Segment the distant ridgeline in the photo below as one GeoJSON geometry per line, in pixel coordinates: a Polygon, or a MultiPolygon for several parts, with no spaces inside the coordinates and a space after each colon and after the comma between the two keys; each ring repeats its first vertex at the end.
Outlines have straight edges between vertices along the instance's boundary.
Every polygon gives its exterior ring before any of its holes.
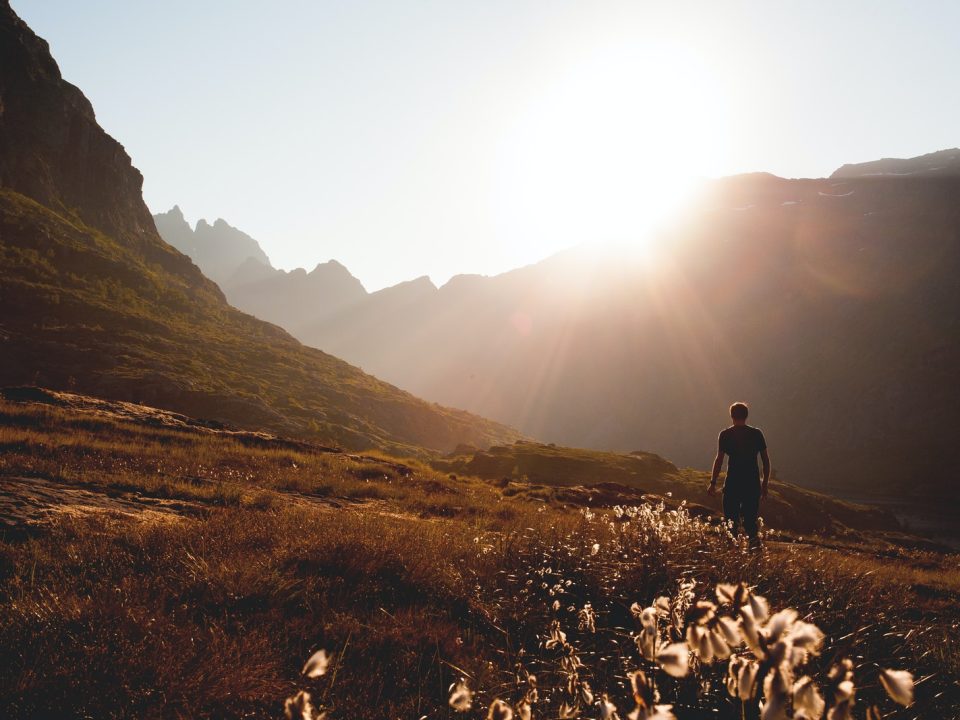
{"type": "Polygon", "coordinates": [[[426,277],[370,294],[339,264],[322,265],[312,272],[283,273],[248,259],[242,242],[231,253],[235,279],[221,284],[233,304],[283,325],[304,342],[334,354],[423,397],[495,418],[539,439],[599,449],[649,449],[685,466],[708,467],[727,404],[737,398],[752,402],[755,421],[766,430],[775,466],[783,477],[808,486],[861,494],[865,488],[907,493],[948,486],[960,479],[960,462],[953,451],[960,397],[960,200],[960,149],[844,166],[827,179],[785,179],[762,173],[725,178],[709,184],[684,218],[655,237],[644,257],[577,249],[496,277],[458,276],[438,290],[426,277]]]}
{"type": "MultiPolygon", "coordinates": [[[[327,354],[301,345],[283,330],[231,308],[218,288],[185,256],[162,240],[141,195],[142,178],[121,145],[99,128],[91,105],[77,88],[63,80],[46,44],[17,17],[6,0],[0,0],[0,346],[0,384],[32,383],[76,390],[109,398],[136,401],[250,428],[273,430],[358,449],[377,447],[416,455],[423,448],[447,451],[463,441],[485,445],[519,437],[513,430],[475,416],[424,402],[327,354]]],[[[201,248],[235,247],[243,241],[235,230],[228,243],[216,244],[230,229],[221,223],[187,232],[176,243],[206,262],[201,248]]],[[[268,260],[248,237],[242,251],[261,263],[268,260]]]]}

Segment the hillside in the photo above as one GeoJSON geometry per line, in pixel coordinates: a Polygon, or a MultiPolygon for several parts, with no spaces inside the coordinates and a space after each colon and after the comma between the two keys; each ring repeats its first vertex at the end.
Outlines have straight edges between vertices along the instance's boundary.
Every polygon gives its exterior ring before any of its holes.
{"type": "Polygon", "coordinates": [[[142,179],[122,147],[98,126],[90,104],[79,90],[62,79],[45,43],[21,22],[4,0],[0,5],[0,254],[0,331],[4,360],[0,367],[0,383],[35,383],[150,404],[242,426],[280,431],[350,448],[380,447],[409,453],[421,448],[449,450],[462,441],[485,445],[518,436],[513,430],[477,417],[424,402],[325,353],[301,345],[281,329],[231,308],[219,290],[189,259],[161,240],[141,196],[142,179]]]}
{"type": "Polygon", "coordinates": [[[844,165],[831,175],[831,179],[842,178],[888,176],[960,177],[960,149],[954,148],[939,151],[912,158],[885,158],[880,160],[844,165]]]}
{"type": "Polygon", "coordinates": [[[621,450],[643,446],[691,467],[709,468],[715,435],[727,422],[724,409],[736,397],[750,401],[771,442],[774,465],[781,476],[801,485],[853,497],[886,496],[923,501],[915,487],[941,493],[960,473],[952,451],[951,416],[960,399],[952,370],[960,361],[960,285],[960,152],[946,150],[919,157],[842,166],[829,180],[789,180],[762,173],[726,178],[707,184],[682,218],[653,238],[649,252],[631,255],[627,249],[579,248],[497,277],[459,276],[438,289],[425,277],[370,294],[342,292],[328,281],[310,304],[297,295],[295,279],[274,270],[260,301],[240,306],[283,325],[305,343],[335,354],[418,395],[505,422],[534,437],[564,445],[621,450]]]}
{"type": "MultiPolygon", "coordinates": [[[[722,516],[720,498],[711,498],[705,493],[710,473],[687,468],[681,469],[658,455],[637,451],[625,454],[560,447],[521,440],[510,446],[496,446],[484,451],[463,449],[445,458],[431,461],[431,466],[442,471],[499,482],[505,495],[518,495],[598,506],[626,505],[642,501],[665,502],[672,507],[683,501],[691,512],[700,516],[722,516]]],[[[916,547],[919,541],[904,534],[894,515],[874,507],[846,502],[775,479],[763,504],[762,514],[768,527],[803,534],[813,533],[835,537],[882,537],[916,547]]]]}
{"type": "MultiPolygon", "coordinates": [[[[470,718],[480,718],[496,697],[518,705],[530,689],[528,673],[537,676],[536,716],[555,717],[572,696],[588,718],[597,707],[579,693],[582,681],[626,710],[633,706],[627,675],[640,668],[680,720],[741,720],[746,707],[726,690],[728,660],[691,660],[689,675],[676,680],[641,655],[630,605],[667,597],[678,626],[692,597],[710,603],[717,582],[745,582],[775,610],[793,607],[823,631],[822,646],[797,671],[813,677],[832,703],[828,670],[843,657],[854,661],[858,717],[875,704],[884,718],[955,717],[960,705],[957,688],[960,579],[955,555],[916,551],[832,522],[834,532],[796,535],[771,522],[762,555],[748,554],[696,508],[693,516],[672,497],[642,499],[622,485],[568,486],[565,482],[603,476],[632,460],[530,444],[491,453],[512,455],[533,478],[562,482],[562,488],[441,473],[417,462],[338,452],[298,440],[226,428],[153,408],[31,388],[12,388],[0,392],[0,680],[0,715],[7,718],[281,717],[285,700],[306,689],[317,707],[342,718],[447,717],[452,686],[464,677],[476,695],[470,718]],[[898,709],[879,687],[878,668],[909,669],[917,680],[914,705],[898,709]],[[302,677],[303,662],[320,648],[331,654],[330,672],[316,679],[302,677]],[[533,466],[549,457],[577,461],[575,477],[556,464],[541,478],[533,466]],[[581,661],[572,691],[560,660],[573,654],[581,661]],[[563,653],[546,643],[557,629],[565,633],[563,653]]],[[[646,475],[674,471],[662,458],[636,455],[646,475]]],[[[810,511],[798,504],[786,518],[799,520],[810,511]]],[[[737,661],[751,652],[735,642],[737,661]]],[[[664,624],[664,637],[684,637],[664,624]]]]}
{"type": "Polygon", "coordinates": [[[831,180],[788,180],[760,174],[716,180],[678,223],[657,235],[647,255],[584,247],[496,277],[462,276],[437,289],[425,286],[399,303],[385,290],[297,332],[301,340],[342,357],[423,397],[468,409],[512,425],[534,437],[564,445],[609,449],[647,448],[684,465],[709,468],[716,434],[728,423],[726,408],[735,398],[748,400],[769,439],[774,464],[781,476],[799,484],[842,493],[887,492],[914,495],[916,486],[943,491],[960,473],[953,446],[952,418],[960,393],[953,376],[960,359],[960,177],[881,176],[831,180]],[[424,359],[417,351],[424,343],[437,350],[424,359]]]}

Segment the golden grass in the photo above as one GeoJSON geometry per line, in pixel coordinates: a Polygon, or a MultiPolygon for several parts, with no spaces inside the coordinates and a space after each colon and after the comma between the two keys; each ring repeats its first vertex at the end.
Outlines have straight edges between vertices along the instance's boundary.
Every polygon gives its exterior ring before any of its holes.
{"type": "MultiPolygon", "coordinates": [[[[463,675],[475,691],[478,712],[496,697],[518,700],[517,666],[538,674],[542,689],[535,717],[555,717],[562,699],[554,656],[542,646],[552,620],[560,621],[586,663],[581,676],[622,703],[627,670],[644,666],[629,638],[631,604],[674,593],[680,580],[696,580],[697,597],[708,596],[714,583],[746,581],[778,607],[793,606],[825,630],[829,651],[808,669],[817,674],[842,655],[857,663],[859,715],[873,702],[889,717],[951,717],[960,711],[957,688],[960,579],[955,557],[878,546],[839,550],[805,543],[769,543],[762,555],[749,554],[710,526],[660,509],[654,520],[616,521],[607,510],[584,514],[555,503],[504,496],[496,484],[438,473],[422,465],[380,457],[351,456],[212,432],[160,428],[65,410],[2,404],[0,476],[33,476],[110,492],[134,492],[186,498],[201,504],[206,512],[170,523],[143,522],[104,514],[60,518],[24,539],[0,544],[0,715],[7,717],[277,717],[287,696],[304,687],[335,717],[447,717],[448,686],[463,675]],[[920,679],[915,706],[898,712],[876,684],[879,667],[910,669],[920,679]],[[332,652],[335,671],[313,681],[299,677],[302,662],[320,647],[332,652]],[[589,601],[597,614],[597,636],[577,630],[577,612],[589,601]]],[[[696,680],[658,680],[665,701],[676,704],[679,717],[740,718],[740,708],[722,692],[723,666],[699,668],[696,680]]]]}

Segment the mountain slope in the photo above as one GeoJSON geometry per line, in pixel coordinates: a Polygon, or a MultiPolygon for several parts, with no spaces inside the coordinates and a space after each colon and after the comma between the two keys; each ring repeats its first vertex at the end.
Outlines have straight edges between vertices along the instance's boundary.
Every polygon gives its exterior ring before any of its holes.
{"type": "Polygon", "coordinates": [[[328,315],[336,313],[365,298],[367,293],[362,284],[341,264],[333,260],[319,264],[310,273],[300,268],[288,272],[268,267],[250,258],[220,284],[230,304],[262,319],[282,324],[294,334],[297,329],[328,315]]]}
{"type": "Polygon", "coordinates": [[[241,313],[228,305],[217,287],[196,266],[160,238],[140,194],[142,179],[121,146],[99,128],[89,104],[78,89],[62,80],[45,42],[31,32],[4,0],[0,2],[0,274],[0,331],[4,360],[0,367],[0,384],[32,382],[58,387],[68,386],[114,399],[133,400],[247,427],[267,428],[358,448],[378,446],[413,453],[421,448],[448,449],[463,441],[485,444],[517,436],[512,430],[471,415],[426,403],[323,352],[304,347],[279,328],[241,313]]]}
{"type": "Polygon", "coordinates": [[[684,220],[658,237],[647,259],[586,249],[565,253],[536,265],[491,278],[462,277],[399,304],[382,292],[297,334],[304,342],[323,348],[424,397],[465,408],[511,424],[536,437],[566,445],[621,450],[643,447],[693,467],[710,467],[717,432],[728,422],[724,408],[736,398],[752,402],[755,420],[767,430],[774,466],[792,482],[851,494],[881,488],[911,495],[945,488],[960,477],[960,463],[953,454],[954,410],[960,403],[955,371],[960,359],[960,177],[876,176],[838,180],[788,180],[758,173],[714,182],[684,220]],[[416,351],[424,344],[436,350],[425,358],[416,351]]]}

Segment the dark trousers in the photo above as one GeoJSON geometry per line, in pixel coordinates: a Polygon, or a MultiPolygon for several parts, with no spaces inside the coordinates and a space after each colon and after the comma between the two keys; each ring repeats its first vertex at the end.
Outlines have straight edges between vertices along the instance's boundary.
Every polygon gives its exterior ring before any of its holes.
{"type": "Polygon", "coordinates": [[[725,486],[723,494],[723,508],[725,520],[733,523],[733,532],[737,535],[742,518],[743,529],[751,539],[756,538],[758,529],[757,521],[759,512],[760,496],[760,490],[759,481],[741,484],[737,483],[732,486],[728,480],[725,486]]]}

